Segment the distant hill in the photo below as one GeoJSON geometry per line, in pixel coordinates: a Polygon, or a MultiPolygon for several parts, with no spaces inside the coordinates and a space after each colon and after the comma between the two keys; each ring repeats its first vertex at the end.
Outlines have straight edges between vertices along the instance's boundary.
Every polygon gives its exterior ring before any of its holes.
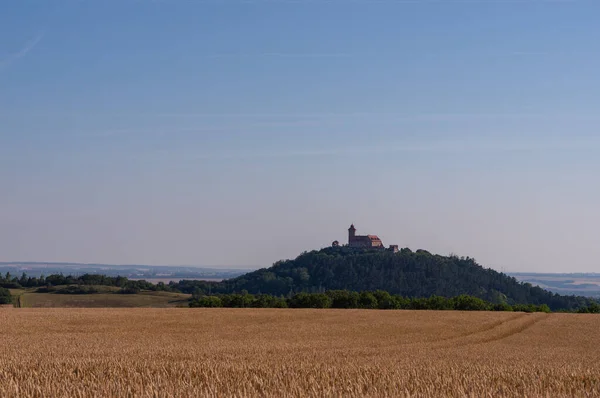
{"type": "Polygon", "coordinates": [[[514,276],[517,280],[541,287],[552,292],[564,295],[577,295],[595,298],[600,298],[600,274],[596,273],[509,273],[510,276],[514,276]]]}
{"type": "Polygon", "coordinates": [[[132,264],[128,265],[118,265],[98,264],[38,262],[0,262],[0,273],[4,274],[8,272],[13,275],[19,276],[23,273],[33,277],[38,277],[42,275],[61,274],[77,276],[85,274],[95,274],[109,276],[121,276],[133,279],[160,280],[168,282],[169,280],[194,279],[219,280],[240,276],[249,271],[244,269],[209,267],[177,266],[157,266],[132,264]]]}
{"type": "Polygon", "coordinates": [[[250,293],[266,293],[276,295],[286,295],[293,292],[314,292],[336,289],[345,289],[355,291],[375,290],[379,289],[409,297],[428,297],[432,295],[450,297],[466,294],[478,297],[494,303],[521,304],[546,304],[553,310],[569,310],[578,308],[589,303],[589,299],[572,296],[561,296],[530,284],[519,282],[515,278],[481,266],[473,258],[434,255],[422,250],[414,252],[409,249],[403,249],[397,253],[387,251],[359,249],[347,247],[331,247],[320,250],[303,253],[294,260],[279,261],[269,268],[260,269],[235,278],[216,283],[197,283],[194,287],[207,293],[226,293],[246,291],[250,293]]]}

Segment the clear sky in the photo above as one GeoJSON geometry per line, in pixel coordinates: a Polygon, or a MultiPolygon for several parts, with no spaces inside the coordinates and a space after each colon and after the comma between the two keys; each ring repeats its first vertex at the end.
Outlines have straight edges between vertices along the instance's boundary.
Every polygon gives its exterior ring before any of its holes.
{"type": "Polygon", "coordinates": [[[0,260],[236,266],[261,266],[345,239],[351,221],[361,234],[378,234],[385,244],[474,257],[483,265],[506,271],[599,272],[600,177],[600,46],[600,0],[462,0],[154,0],[5,0],[0,3],[0,260]]]}

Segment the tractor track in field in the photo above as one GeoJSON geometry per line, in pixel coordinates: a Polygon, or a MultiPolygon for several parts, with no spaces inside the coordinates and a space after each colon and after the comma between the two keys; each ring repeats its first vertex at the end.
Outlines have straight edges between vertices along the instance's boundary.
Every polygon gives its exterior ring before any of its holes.
{"type": "Polygon", "coordinates": [[[543,313],[535,313],[531,314],[523,313],[495,323],[475,331],[445,339],[436,343],[434,348],[445,348],[465,346],[499,341],[526,331],[538,323],[546,319],[550,315],[543,313]]]}
{"type": "Polygon", "coordinates": [[[438,343],[450,341],[454,341],[460,339],[466,338],[470,336],[480,334],[489,331],[506,324],[512,321],[523,318],[527,314],[516,314],[506,319],[494,322],[487,325],[481,328],[470,331],[453,336],[448,337],[435,341],[438,343]]]}

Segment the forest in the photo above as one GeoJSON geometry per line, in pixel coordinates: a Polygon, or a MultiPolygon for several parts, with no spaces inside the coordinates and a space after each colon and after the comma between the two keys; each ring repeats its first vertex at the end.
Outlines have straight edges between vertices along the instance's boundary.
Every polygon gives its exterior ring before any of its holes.
{"type": "Polygon", "coordinates": [[[553,310],[575,310],[589,305],[593,300],[583,297],[558,295],[527,283],[521,283],[513,277],[482,266],[472,258],[466,257],[434,255],[424,250],[413,251],[405,247],[397,253],[387,251],[359,249],[343,246],[322,249],[303,253],[295,259],[276,262],[272,267],[262,269],[218,283],[199,281],[181,281],[177,287],[183,291],[208,294],[231,293],[246,291],[252,294],[290,295],[298,292],[317,293],[328,290],[371,291],[381,290],[406,297],[419,298],[435,296],[448,297],[468,295],[496,304],[521,304],[546,305],[553,310]]]}
{"type": "Polygon", "coordinates": [[[3,275],[0,273],[0,288],[12,289],[29,288],[37,288],[36,292],[43,293],[74,294],[93,294],[99,292],[92,286],[109,286],[122,288],[117,293],[130,294],[137,293],[142,290],[153,291],[164,291],[179,292],[179,290],[172,285],[168,285],[162,282],[155,284],[142,280],[131,280],[125,277],[113,277],[96,274],[86,274],[79,276],[57,274],[53,274],[48,276],[32,277],[28,276],[24,273],[19,277],[7,273],[3,275]]]}

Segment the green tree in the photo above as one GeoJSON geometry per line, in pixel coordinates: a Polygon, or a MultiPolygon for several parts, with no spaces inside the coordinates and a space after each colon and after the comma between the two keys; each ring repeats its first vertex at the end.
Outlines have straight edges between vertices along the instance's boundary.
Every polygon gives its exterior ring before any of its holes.
{"type": "Polygon", "coordinates": [[[516,312],[522,312],[531,313],[536,312],[537,309],[535,305],[531,304],[517,304],[513,305],[513,310],[516,312]]]}
{"type": "Polygon", "coordinates": [[[589,305],[588,308],[587,307],[589,313],[600,314],[600,305],[597,303],[593,303],[589,305]]]}
{"type": "Polygon", "coordinates": [[[204,296],[192,301],[190,304],[190,307],[204,307],[213,308],[222,307],[223,305],[222,301],[219,297],[215,296],[204,296]]]}
{"type": "Polygon", "coordinates": [[[476,297],[469,296],[465,295],[461,295],[453,298],[454,309],[464,311],[484,311],[489,309],[489,305],[484,301],[476,297]]]}
{"type": "Polygon", "coordinates": [[[327,295],[323,293],[298,293],[291,298],[289,303],[289,307],[294,308],[330,308],[332,304],[332,299],[327,295]]]}
{"type": "Polygon", "coordinates": [[[548,305],[544,304],[540,305],[538,305],[536,309],[536,312],[540,312],[549,313],[551,312],[551,310],[548,305]]]}
{"type": "Polygon", "coordinates": [[[513,311],[513,307],[505,303],[499,303],[497,304],[492,305],[491,309],[494,311],[513,311]]]}
{"type": "Polygon", "coordinates": [[[246,293],[242,294],[235,294],[225,295],[221,296],[222,305],[225,307],[237,308],[241,308],[252,307],[254,300],[254,296],[246,293]]]}
{"type": "Polygon", "coordinates": [[[260,308],[287,308],[287,301],[283,298],[264,294],[256,295],[251,307],[260,308]]]}
{"type": "Polygon", "coordinates": [[[366,291],[364,291],[360,293],[359,300],[359,304],[360,308],[369,309],[379,308],[378,307],[378,302],[376,298],[373,293],[366,291]]]}
{"type": "Polygon", "coordinates": [[[0,304],[11,304],[12,302],[12,296],[9,290],[5,288],[0,287],[0,304]]]}
{"type": "Polygon", "coordinates": [[[450,310],[454,308],[454,303],[450,300],[444,297],[434,295],[427,299],[427,303],[428,309],[433,310],[450,310]]]}
{"type": "Polygon", "coordinates": [[[386,291],[380,290],[376,290],[373,294],[377,301],[379,310],[380,309],[395,309],[397,308],[397,304],[396,302],[390,294],[386,291]]]}
{"type": "Polygon", "coordinates": [[[347,308],[345,309],[354,308],[358,308],[359,304],[359,293],[346,290],[330,290],[325,293],[332,299],[332,308],[347,308]]]}

